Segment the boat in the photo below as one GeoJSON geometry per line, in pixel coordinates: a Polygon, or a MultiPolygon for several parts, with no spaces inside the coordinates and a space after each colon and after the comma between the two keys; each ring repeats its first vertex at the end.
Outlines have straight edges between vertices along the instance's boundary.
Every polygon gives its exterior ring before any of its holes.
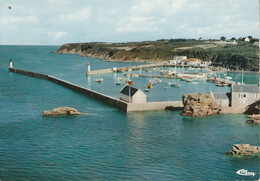
{"type": "Polygon", "coordinates": [[[190,78],[181,78],[182,81],[191,82],[194,80],[190,78]]]}
{"type": "Polygon", "coordinates": [[[225,83],[221,82],[220,84],[219,82],[215,85],[219,87],[224,87],[225,85],[225,83]]]}
{"type": "Polygon", "coordinates": [[[165,75],[169,74],[169,71],[167,70],[161,70],[160,73],[161,75],[165,75]]]}
{"type": "Polygon", "coordinates": [[[132,85],[134,84],[134,81],[132,81],[129,79],[127,79],[126,82],[127,84],[132,85]]]}
{"type": "Polygon", "coordinates": [[[238,175],[247,176],[253,176],[254,178],[255,174],[254,172],[248,172],[248,171],[244,169],[241,169],[236,172],[238,175]]]}
{"type": "Polygon", "coordinates": [[[116,84],[117,85],[121,85],[120,79],[118,77],[116,84]]]}
{"type": "Polygon", "coordinates": [[[149,92],[149,88],[148,90],[147,88],[143,91],[148,92],[149,92]]]}
{"type": "Polygon", "coordinates": [[[152,89],[153,87],[151,83],[150,82],[147,84],[147,88],[152,89]]]}
{"type": "Polygon", "coordinates": [[[99,83],[103,83],[103,78],[99,79],[96,81],[99,83]]]}
{"type": "Polygon", "coordinates": [[[226,76],[226,80],[227,79],[229,80],[233,78],[229,76],[226,76]]]}
{"type": "Polygon", "coordinates": [[[198,84],[198,82],[196,82],[192,81],[191,84],[198,84]]]}
{"type": "Polygon", "coordinates": [[[168,83],[168,84],[173,87],[180,87],[180,84],[175,83],[171,82],[168,83]]]}

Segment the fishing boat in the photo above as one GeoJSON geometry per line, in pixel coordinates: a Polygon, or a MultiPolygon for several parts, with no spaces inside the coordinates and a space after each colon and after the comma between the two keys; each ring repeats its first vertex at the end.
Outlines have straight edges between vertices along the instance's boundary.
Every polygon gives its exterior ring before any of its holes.
{"type": "Polygon", "coordinates": [[[120,78],[117,78],[116,86],[117,85],[121,85],[121,83],[120,78]]]}
{"type": "Polygon", "coordinates": [[[103,83],[103,78],[99,79],[97,79],[98,84],[99,83],[103,83]]]}
{"type": "Polygon", "coordinates": [[[229,80],[233,78],[229,76],[226,76],[226,80],[227,79],[229,80]]]}
{"type": "Polygon", "coordinates": [[[241,169],[236,172],[238,175],[247,176],[253,176],[254,178],[255,174],[254,172],[248,172],[248,171],[244,169],[241,169]]]}
{"type": "Polygon", "coordinates": [[[190,78],[181,78],[182,81],[191,82],[194,80],[190,78]]]}
{"type": "Polygon", "coordinates": [[[198,84],[198,82],[196,82],[192,81],[191,84],[198,84]]]}
{"type": "Polygon", "coordinates": [[[126,82],[127,84],[132,85],[134,84],[134,81],[132,81],[129,79],[127,79],[126,82]]]}
{"type": "Polygon", "coordinates": [[[219,87],[224,87],[225,85],[225,83],[221,82],[222,83],[219,82],[215,85],[219,87]]]}
{"type": "Polygon", "coordinates": [[[173,87],[180,87],[180,84],[171,82],[168,83],[168,84],[173,87]]]}
{"type": "Polygon", "coordinates": [[[151,83],[150,82],[147,84],[147,88],[152,89],[153,87],[151,83]]]}
{"type": "Polygon", "coordinates": [[[161,75],[165,75],[169,74],[169,71],[167,70],[161,70],[160,73],[161,75]]]}

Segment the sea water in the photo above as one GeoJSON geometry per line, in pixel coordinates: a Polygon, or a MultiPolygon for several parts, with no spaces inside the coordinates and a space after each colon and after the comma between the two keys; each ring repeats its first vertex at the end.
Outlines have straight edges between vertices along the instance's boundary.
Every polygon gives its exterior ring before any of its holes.
{"type": "MultiPolygon", "coordinates": [[[[259,157],[232,157],[226,154],[231,148],[233,144],[240,144],[247,143],[253,145],[259,145],[259,126],[246,124],[246,115],[240,114],[217,115],[200,118],[194,118],[181,116],[181,111],[152,111],[127,113],[74,91],[45,80],[8,72],[9,61],[11,57],[15,68],[48,74],[65,80],[118,98],[119,92],[123,85],[114,85],[118,77],[124,77],[124,73],[86,76],[87,65],[89,61],[92,70],[132,65],[138,65],[134,63],[104,62],[94,58],[81,57],[77,55],[53,54],[59,46],[0,46],[0,180],[153,180],[255,180],[259,178],[260,164],[259,157]],[[42,111],[52,109],[61,106],[69,106],[88,114],[81,116],[42,117],[42,111]],[[237,176],[236,171],[243,168],[258,174],[254,177],[237,176]],[[94,79],[103,77],[104,84],[97,83],[94,79]]],[[[168,87],[167,82],[175,80],[162,79],[162,82],[154,86],[153,90],[147,93],[148,101],[181,100],[182,94],[196,92],[227,92],[231,88],[225,87],[217,87],[212,83],[202,81],[194,85],[187,82],[181,82],[181,88],[168,87]]],[[[143,90],[149,79],[145,78],[129,77],[135,81],[135,86],[143,90]]],[[[245,73],[243,80],[248,83],[258,83],[258,76],[245,73]]],[[[230,74],[234,80],[241,81],[241,74],[230,74]]]]}

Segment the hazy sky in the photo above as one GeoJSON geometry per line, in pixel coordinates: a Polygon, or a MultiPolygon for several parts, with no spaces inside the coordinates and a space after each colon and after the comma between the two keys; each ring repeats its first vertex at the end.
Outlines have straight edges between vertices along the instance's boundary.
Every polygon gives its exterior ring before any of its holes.
{"type": "Polygon", "coordinates": [[[17,44],[26,45],[58,45],[73,42],[86,42],[95,41],[116,42],[139,41],[176,38],[191,38],[218,39],[222,36],[239,38],[250,35],[259,38],[259,23],[258,0],[0,0],[0,44],[11,45],[17,44]]]}

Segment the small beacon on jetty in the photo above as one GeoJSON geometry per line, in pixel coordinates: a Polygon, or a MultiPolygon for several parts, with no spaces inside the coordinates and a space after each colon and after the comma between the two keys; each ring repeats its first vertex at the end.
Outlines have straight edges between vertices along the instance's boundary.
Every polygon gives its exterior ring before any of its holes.
{"type": "Polygon", "coordinates": [[[90,68],[90,63],[88,63],[88,67],[87,71],[90,72],[91,71],[90,68]]]}
{"type": "Polygon", "coordinates": [[[10,64],[9,69],[13,69],[13,66],[12,59],[10,59],[10,64]]]}

